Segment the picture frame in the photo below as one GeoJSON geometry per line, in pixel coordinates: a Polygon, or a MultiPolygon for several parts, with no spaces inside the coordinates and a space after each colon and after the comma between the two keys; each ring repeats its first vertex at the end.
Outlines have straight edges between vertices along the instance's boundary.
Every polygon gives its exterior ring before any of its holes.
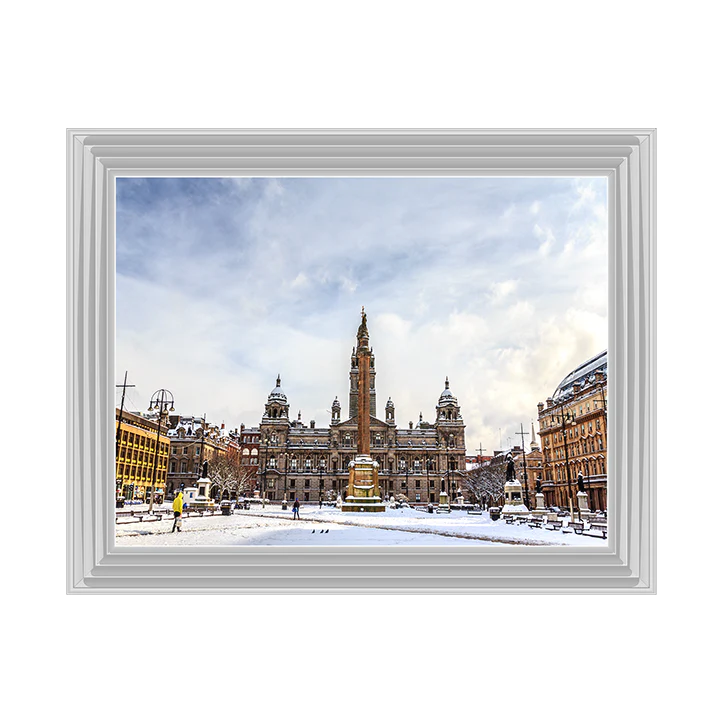
{"type": "Polygon", "coordinates": [[[654,593],[656,589],[655,473],[656,469],[655,244],[656,130],[648,129],[472,130],[468,129],[162,130],[68,129],[67,142],[67,593],[654,593]],[[608,545],[604,547],[357,548],[164,547],[118,548],[114,541],[114,401],[115,177],[124,176],[281,176],[380,175],[603,176],[608,179],[609,254],[609,307],[608,545]]]}

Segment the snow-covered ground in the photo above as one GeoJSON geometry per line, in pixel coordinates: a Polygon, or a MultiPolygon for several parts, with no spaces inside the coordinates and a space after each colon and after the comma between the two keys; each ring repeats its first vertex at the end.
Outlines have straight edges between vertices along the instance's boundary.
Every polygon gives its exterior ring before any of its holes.
{"type": "Polygon", "coordinates": [[[464,511],[453,510],[450,514],[431,514],[410,508],[390,509],[383,513],[349,513],[330,507],[303,506],[300,512],[301,520],[293,521],[291,508],[284,511],[277,505],[243,511],[234,511],[231,516],[183,517],[183,532],[171,534],[172,521],[127,522],[116,524],[116,541],[119,546],[280,545],[341,546],[348,545],[397,546],[544,545],[605,547],[609,542],[599,537],[566,533],[491,520],[488,513],[469,515],[464,511]]]}

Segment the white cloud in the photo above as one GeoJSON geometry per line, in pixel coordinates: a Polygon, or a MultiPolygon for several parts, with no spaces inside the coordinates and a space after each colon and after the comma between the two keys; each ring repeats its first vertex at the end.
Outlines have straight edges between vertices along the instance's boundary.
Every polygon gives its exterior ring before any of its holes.
{"type": "Polygon", "coordinates": [[[605,179],[339,179],[218,179],[172,186],[135,181],[118,197],[117,374],[127,370],[140,400],[162,387],[173,390],[182,413],[203,414],[228,426],[257,425],[278,372],[293,410],[325,427],[334,396],[347,408],[349,363],[362,305],[366,307],[377,364],[378,405],[393,396],[400,427],[420,414],[431,420],[446,376],[463,409],[469,447],[495,448],[523,424],[536,417],[536,407],[574,366],[607,347],[607,220],[605,179]]]}

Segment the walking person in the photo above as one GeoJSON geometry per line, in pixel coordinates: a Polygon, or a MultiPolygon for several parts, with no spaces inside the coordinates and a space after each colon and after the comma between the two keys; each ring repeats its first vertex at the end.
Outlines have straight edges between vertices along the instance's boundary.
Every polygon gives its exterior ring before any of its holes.
{"type": "Polygon", "coordinates": [[[174,523],[171,532],[177,531],[181,531],[183,505],[183,494],[180,488],[173,502],[172,508],[174,513],[174,523]]]}
{"type": "Polygon", "coordinates": [[[293,504],[293,519],[300,519],[299,510],[300,506],[299,502],[297,498],[293,504]]]}

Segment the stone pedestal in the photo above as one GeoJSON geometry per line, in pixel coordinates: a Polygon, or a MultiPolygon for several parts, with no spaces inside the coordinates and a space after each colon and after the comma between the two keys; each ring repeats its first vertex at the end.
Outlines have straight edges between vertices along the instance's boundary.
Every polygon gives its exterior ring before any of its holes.
{"type": "Polygon", "coordinates": [[[378,463],[367,454],[358,454],[349,465],[349,482],[346,498],[340,509],[346,512],[384,512],[386,508],[382,501],[378,484],[378,463]]]}
{"type": "Polygon", "coordinates": [[[449,497],[447,491],[441,491],[439,498],[439,503],[438,507],[444,509],[449,509],[449,497]]]}
{"type": "Polygon", "coordinates": [[[522,486],[518,479],[507,481],[504,488],[505,494],[505,504],[501,510],[502,514],[529,514],[529,510],[524,503],[522,495],[522,486]]]}
{"type": "Polygon", "coordinates": [[[548,513],[545,506],[544,494],[540,493],[536,493],[535,498],[536,508],[530,512],[532,514],[539,517],[549,514],[548,513]]]}
{"type": "Polygon", "coordinates": [[[592,516],[592,512],[589,508],[588,496],[586,492],[578,491],[577,496],[577,504],[579,512],[581,519],[586,519],[592,516]]]}

